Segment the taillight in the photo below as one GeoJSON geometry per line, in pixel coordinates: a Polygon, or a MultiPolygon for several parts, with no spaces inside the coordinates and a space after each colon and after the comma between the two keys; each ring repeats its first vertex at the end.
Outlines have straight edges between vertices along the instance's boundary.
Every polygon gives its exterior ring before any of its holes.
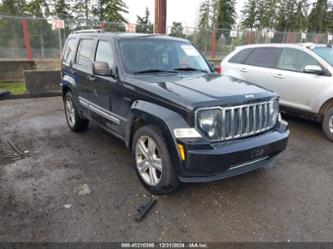
{"type": "Polygon", "coordinates": [[[220,66],[218,67],[217,68],[217,72],[218,74],[222,74],[222,67],[220,66]]]}

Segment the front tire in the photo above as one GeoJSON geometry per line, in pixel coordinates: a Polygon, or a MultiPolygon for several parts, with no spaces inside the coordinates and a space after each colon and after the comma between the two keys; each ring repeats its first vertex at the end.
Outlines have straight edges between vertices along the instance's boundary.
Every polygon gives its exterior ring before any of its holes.
{"type": "Polygon", "coordinates": [[[324,116],[323,124],[323,130],[328,138],[329,140],[333,141],[333,106],[326,111],[326,112],[324,116]]]}
{"type": "Polygon", "coordinates": [[[79,114],[78,110],[73,101],[73,97],[71,92],[67,92],[65,95],[64,100],[64,107],[66,119],[68,126],[72,131],[77,132],[81,132],[85,131],[88,127],[89,123],[89,120],[81,118],[79,114]]]}
{"type": "Polygon", "coordinates": [[[175,170],[171,162],[170,155],[165,141],[160,131],[155,126],[149,125],[140,128],[135,132],[133,142],[132,151],[135,162],[135,167],[137,175],[145,187],[150,193],[158,195],[166,194],[175,190],[179,187],[180,183],[176,175],[175,170]]]}

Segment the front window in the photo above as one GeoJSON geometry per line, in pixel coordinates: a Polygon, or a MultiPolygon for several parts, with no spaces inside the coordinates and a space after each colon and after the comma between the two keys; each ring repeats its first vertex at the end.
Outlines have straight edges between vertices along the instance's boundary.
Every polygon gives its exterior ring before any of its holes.
{"type": "Polygon", "coordinates": [[[315,47],[313,51],[328,63],[332,66],[333,66],[333,48],[329,47],[315,47]]]}
{"type": "Polygon", "coordinates": [[[277,67],[279,69],[292,71],[299,72],[303,72],[305,66],[310,65],[316,65],[320,66],[320,65],[313,57],[306,53],[300,50],[291,48],[284,48],[280,58],[278,62],[277,67]]]}
{"type": "Polygon", "coordinates": [[[137,38],[139,39],[124,40],[120,42],[120,51],[124,66],[127,73],[139,73],[151,71],[160,71],[177,72],[181,70],[194,72],[198,71],[209,72],[211,71],[208,65],[197,49],[191,44],[186,42],[147,38],[137,38]]]}

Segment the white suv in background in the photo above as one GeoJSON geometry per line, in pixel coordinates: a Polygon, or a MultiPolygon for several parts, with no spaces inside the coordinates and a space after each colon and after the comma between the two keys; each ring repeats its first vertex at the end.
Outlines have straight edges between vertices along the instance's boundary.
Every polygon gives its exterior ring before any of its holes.
{"type": "Polygon", "coordinates": [[[333,141],[333,47],[326,45],[308,43],[306,44],[261,44],[242,46],[237,48],[224,59],[221,63],[222,74],[252,82],[258,85],[276,92],[281,96],[280,102],[282,110],[304,117],[314,119],[322,122],[324,131],[328,138],[333,141]]]}

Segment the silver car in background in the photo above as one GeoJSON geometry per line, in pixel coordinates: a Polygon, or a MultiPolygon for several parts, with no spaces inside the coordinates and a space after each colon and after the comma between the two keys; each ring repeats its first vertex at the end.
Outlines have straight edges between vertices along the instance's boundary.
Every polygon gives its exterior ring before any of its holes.
{"type": "Polygon", "coordinates": [[[308,43],[304,44],[262,44],[250,45],[238,47],[221,62],[221,66],[222,74],[252,82],[258,85],[276,92],[281,96],[280,103],[281,109],[288,112],[302,117],[309,118],[322,122],[323,129],[328,138],[333,141],[333,48],[329,45],[308,43]]]}

